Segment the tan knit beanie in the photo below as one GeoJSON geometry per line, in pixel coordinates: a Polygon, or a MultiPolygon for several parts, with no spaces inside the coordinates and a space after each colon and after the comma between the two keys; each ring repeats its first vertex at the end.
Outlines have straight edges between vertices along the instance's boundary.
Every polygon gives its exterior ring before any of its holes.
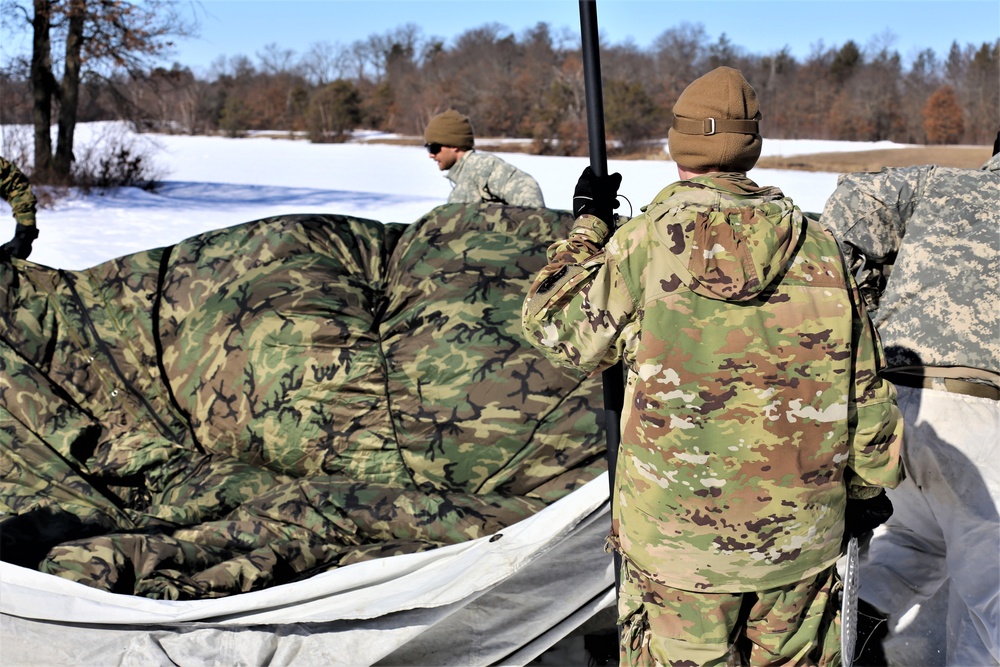
{"type": "Polygon", "coordinates": [[[455,147],[464,150],[471,150],[474,145],[474,132],[469,118],[452,109],[450,109],[430,119],[424,133],[424,143],[438,143],[444,146],[455,147]]]}
{"type": "Polygon", "coordinates": [[[695,170],[748,171],[755,165],[760,155],[762,143],[758,122],[761,117],[756,93],[739,71],[729,67],[718,67],[690,84],[680,95],[674,107],[674,123],[668,134],[670,156],[680,166],[695,170]]]}

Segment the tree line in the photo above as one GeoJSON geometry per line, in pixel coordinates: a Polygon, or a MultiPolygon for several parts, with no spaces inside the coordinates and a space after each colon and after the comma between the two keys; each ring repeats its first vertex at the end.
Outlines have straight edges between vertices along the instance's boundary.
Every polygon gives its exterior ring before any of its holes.
{"type": "MultiPolygon", "coordinates": [[[[587,147],[584,83],[578,35],[541,23],[517,36],[499,24],[486,24],[447,41],[425,35],[412,23],[347,45],[316,43],[302,53],[272,44],[254,56],[219,57],[206,74],[198,75],[182,64],[160,65],[169,48],[169,34],[184,31],[168,0],[137,3],[84,0],[33,0],[32,6],[18,6],[25,26],[33,35],[33,56],[12,59],[0,73],[0,123],[35,124],[34,169],[68,176],[75,122],[128,119],[142,131],[239,136],[258,130],[298,133],[315,142],[343,141],[359,128],[418,136],[431,116],[451,106],[471,116],[478,136],[530,138],[533,153],[585,156],[587,147]],[[47,127],[58,118],[58,146],[53,150],[47,127]]],[[[933,144],[990,144],[1000,127],[1000,42],[962,45],[955,41],[943,57],[926,48],[906,65],[886,34],[864,49],[852,40],[838,46],[815,46],[809,56],[799,61],[786,48],[767,55],[749,54],[724,35],[712,40],[702,25],[684,23],[667,29],[646,49],[630,43],[601,45],[606,127],[610,153],[631,154],[648,150],[647,143],[665,137],[677,96],[693,79],[722,64],[740,69],[758,93],[763,111],[762,130],[768,138],[803,138],[933,144]]]]}

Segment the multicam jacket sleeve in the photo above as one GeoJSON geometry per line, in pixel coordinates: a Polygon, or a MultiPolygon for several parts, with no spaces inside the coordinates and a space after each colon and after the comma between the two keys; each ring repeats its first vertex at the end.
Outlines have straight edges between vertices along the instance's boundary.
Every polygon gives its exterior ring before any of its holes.
{"type": "Polygon", "coordinates": [[[883,348],[877,332],[868,314],[858,286],[847,274],[852,306],[854,310],[852,343],[854,375],[854,393],[849,402],[849,443],[847,466],[853,473],[848,482],[848,497],[860,499],[873,498],[884,488],[895,488],[902,479],[903,473],[900,455],[903,425],[903,420],[896,403],[896,391],[893,385],[879,377],[878,371],[885,368],[886,364],[883,348]]]}
{"type": "Polygon", "coordinates": [[[31,189],[28,179],[18,167],[4,158],[0,156],[0,198],[9,203],[13,210],[13,214],[18,224],[29,226],[35,226],[36,207],[37,201],[31,189]]]}
{"type": "Polygon", "coordinates": [[[605,256],[604,247],[610,231],[608,225],[595,216],[585,215],[578,218],[567,239],[552,244],[548,249],[549,264],[540,272],[530,289],[524,305],[522,322],[525,336],[551,361],[560,366],[576,368],[592,375],[615,364],[626,348],[625,341],[632,331],[636,308],[615,263],[605,256]],[[585,329],[589,334],[579,339],[574,333],[585,329]]]}

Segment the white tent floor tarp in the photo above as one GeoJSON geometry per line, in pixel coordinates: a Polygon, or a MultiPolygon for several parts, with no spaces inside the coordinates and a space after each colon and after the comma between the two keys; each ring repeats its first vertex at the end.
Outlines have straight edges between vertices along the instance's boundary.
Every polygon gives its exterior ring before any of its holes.
{"type": "Polygon", "coordinates": [[[539,513],[492,536],[433,550],[358,563],[275,588],[210,600],[164,601],[110,593],[7,563],[0,563],[0,663],[5,667],[72,665],[78,667],[177,665],[306,665],[525,665],[601,610],[614,604],[613,558],[603,548],[610,525],[608,482],[606,473],[539,513]]]}

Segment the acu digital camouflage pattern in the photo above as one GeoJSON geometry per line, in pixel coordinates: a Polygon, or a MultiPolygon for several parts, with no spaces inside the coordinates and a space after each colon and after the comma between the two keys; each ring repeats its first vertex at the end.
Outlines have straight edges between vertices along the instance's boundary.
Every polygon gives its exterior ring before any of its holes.
{"type": "Polygon", "coordinates": [[[0,198],[9,203],[13,211],[13,215],[17,223],[26,226],[36,226],[36,210],[37,200],[31,189],[28,179],[18,167],[0,155],[0,198]]]}
{"type": "Polygon", "coordinates": [[[61,271],[17,260],[0,264],[0,531],[2,559],[111,591],[167,599],[217,597],[290,581],[359,560],[415,551],[489,535],[564,496],[605,469],[600,382],[554,368],[521,338],[519,308],[532,276],[545,264],[545,246],[566,233],[572,216],[555,211],[486,205],[447,205],[410,226],[337,216],[311,215],[277,217],[204,234],[172,246],[124,257],[83,271],[61,271]]]}
{"type": "Polygon", "coordinates": [[[487,153],[481,153],[473,150],[465,153],[462,157],[447,173],[447,177],[454,185],[448,199],[448,203],[466,203],[497,202],[517,206],[540,208],[545,206],[541,190],[534,178],[498,157],[487,153]]]}
{"type": "Polygon", "coordinates": [[[1000,156],[994,156],[979,170],[929,166],[889,169],[876,173],[858,173],[841,176],[836,190],[826,204],[822,221],[836,233],[855,271],[860,271],[859,286],[869,299],[873,319],[885,344],[888,366],[926,365],[962,366],[1000,372],[1000,194],[1000,156]]]}
{"type": "Polygon", "coordinates": [[[715,174],[667,186],[639,216],[620,227],[602,249],[608,230],[602,221],[583,215],[568,239],[549,248],[550,263],[534,282],[523,310],[524,334],[555,363],[597,373],[622,356],[628,371],[616,481],[615,521],[620,551],[631,564],[664,585],[689,590],[737,592],[768,589],[799,581],[827,568],[839,558],[846,493],[845,470],[852,469],[851,495],[866,496],[898,483],[901,425],[893,386],[878,379],[881,349],[832,236],[805,216],[775,188],[760,188],[738,174],[715,174]]]}

